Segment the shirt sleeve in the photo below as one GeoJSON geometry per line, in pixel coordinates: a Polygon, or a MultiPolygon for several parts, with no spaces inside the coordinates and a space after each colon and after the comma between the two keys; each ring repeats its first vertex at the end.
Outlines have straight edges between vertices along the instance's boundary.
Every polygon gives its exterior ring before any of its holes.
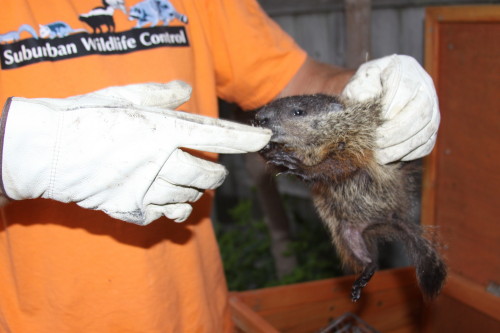
{"type": "Polygon", "coordinates": [[[207,36],[212,53],[214,66],[216,73],[216,87],[218,96],[227,101],[237,103],[244,109],[253,109],[259,107],[272,100],[287,84],[297,72],[307,57],[306,52],[299,47],[291,37],[287,34],[273,21],[266,14],[255,0],[208,0],[207,4],[208,14],[208,27],[207,36]]]}

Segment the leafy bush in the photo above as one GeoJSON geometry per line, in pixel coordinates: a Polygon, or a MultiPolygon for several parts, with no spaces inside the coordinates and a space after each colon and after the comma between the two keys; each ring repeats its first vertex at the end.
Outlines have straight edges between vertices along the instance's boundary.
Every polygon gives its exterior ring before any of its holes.
{"type": "Polygon", "coordinates": [[[342,275],[340,265],[327,231],[319,220],[314,214],[306,220],[292,208],[297,207],[297,200],[304,200],[290,197],[285,199],[286,210],[292,213],[292,221],[293,238],[289,251],[289,255],[295,255],[298,262],[297,268],[283,279],[278,279],[275,269],[275,265],[271,250],[271,240],[267,227],[262,218],[253,217],[253,205],[250,199],[241,201],[228,211],[234,222],[221,224],[215,222],[215,228],[220,248],[226,276],[230,290],[245,290],[321,279],[342,275]]]}

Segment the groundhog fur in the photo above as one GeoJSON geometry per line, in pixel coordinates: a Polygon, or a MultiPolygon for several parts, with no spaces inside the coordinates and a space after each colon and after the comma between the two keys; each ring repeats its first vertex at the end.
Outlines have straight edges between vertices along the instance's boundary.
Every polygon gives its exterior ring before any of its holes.
{"type": "Polygon", "coordinates": [[[352,289],[352,301],[360,299],[361,292],[377,269],[377,243],[382,240],[400,240],[405,246],[409,256],[416,269],[417,279],[424,296],[431,299],[437,296],[443,285],[446,277],[446,266],[432,243],[424,237],[422,227],[412,220],[416,199],[415,169],[406,163],[377,164],[374,155],[376,130],[382,123],[380,98],[359,102],[336,96],[317,94],[285,97],[274,101],[257,111],[255,121],[256,125],[271,129],[273,133],[270,143],[260,151],[261,155],[280,172],[295,175],[310,184],[314,204],[319,214],[331,233],[333,241],[342,262],[360,274],[352,289]]]}

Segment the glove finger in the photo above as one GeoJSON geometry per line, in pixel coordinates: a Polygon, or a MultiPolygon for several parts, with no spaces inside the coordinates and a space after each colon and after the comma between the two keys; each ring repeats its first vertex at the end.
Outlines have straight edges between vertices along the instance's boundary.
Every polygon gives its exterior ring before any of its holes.
{"type": "Polygon", "coordinates": [[[385,93],[383,96],[383,102],[386,108],[383,115],[385,119],[391,119],[397,116],[414,97],[416,93],[424,95],[428,97],[430,101],[437,103],[437,99],[434,86],[431,78],[427,73],[415,59],[409,56],[401,55],[393,57],[390,65],[385,68],[381,74],[381,79],[383,83],[385,93]]]}
{"type": "Polygon", "coordinates": [[[144,205],[154,204],[155,205],[163,205],[175,203],[195,202],[202,196],[203,192],[191,187],[179,186],[169,183],[158,177],[153,183],[145,196],[144,201],[144,205]]]}
{"type": "MultiPolygon", "coordinates": [[[[115,211],[104,209],[103,210],[104,212],[113,218],[132,223],[139,225],[144,225],[149,224],[149,223],[155,219],[153,219],[149,221],[146,220],[144,215],[142,211],[138,210],[132,211],[115,211]]],[[[85,206],[80,205],[83,207],[85,206]]],[[[84,207],[87,208],[89,207],[84,207]]]]}
{"type": "Polygon", "coordinates": [[[147,224],[159,218],[164,215],[168,218],[177,222],[184,222],[188,218],[192,211],[192,206],[188,204],[184,203],[179,203],[175,204],[169,204],[161,206],[157,205],[148,205],[146,208],[146,224],[147,224]]]}
{"type": "Polygon", "coordinates": [[[427,128],[404,142],[391,146],[376,150],[375,153],[375,157],[380,164],[384,164],[400,160],[409,160],[423,157],[431,151],[435,143],[437,135],[437,129],[433,132],[428,132],[432,128],[427,128]]]}
{"type": "Polygon", "coordinates": [[[380,77],[381,69],[377,66],[370,63],[365,63],[367,64],[362,65],[354,75],[343,90],[342,95],[348,98],[353,99],[359,101],[364,101],[374,98],[382,93],[382,85],[380,77]]]}
{"type": "MultiPolygon", "coordinates": [[[[353,77],[346,86],[341,94],[347,97],[359,101],[364,101],[375,98],[383,93],[383,88],[387,83],[383,82],[382,75],[386,68],[393,66],[392,64],[401,56],[395,55],[391,55],[384,57],[369,61],[361,65],[356,72],[353,77]]],[[[390,78],[390,82],[396,79],[394,78],[390,78]]]]}
{"type": "Polygon", "coordinates": [[[399,106],[405,109],[392,118],[385,121],[377,130],[377,145],[382,148],[392,146],[408,140],[427,127],[431,133],[436,131],[439,123],[439,114],[436,110],[437,106],[433,104],[433,102],[426,94],[415,92],[413,98],[404,106],[399,106]],[[427,111],[421,112],[429,109],[433,110],[431,112],[427,111]]]}
{"type": "Polygon", "coordinates": [[[430,154],[434,147],[436,141],[437,135],[437,131],[428,141],[421,146],[417,148],[402,158],[403,161],[408,161],[416,159],[421,158],[430,154]]]}
{"type": "Polygon", "coordinates": [[[165,83],[145,83],[110,87],[102,89],[92,93],[97,96],[109,98],[120,101],[131,103],[137,105],[174,109],[188,101],[190,97],[192,89],[187,83],[178,80],[165,83]]]}
{"type": "Polygon", "coordinates": [[[161,180],[175,185],[191,187],[199,189],[214,189],[222,184],[223,181],[228,173],[224,166],[195,157],[177,148],[171,155],[163,167],[158,176],[161,180]]]}
{"type": "Polygon", "coordinates": [[[181,112],[174,112],[177,119],[175,126],[180,136],[178,140],[181,147],[217,153],[242,153],[258,151],[264,147],[270,140],[272,133],[269,129],[260,128],[225,120],[218,119],[181,112]]]}

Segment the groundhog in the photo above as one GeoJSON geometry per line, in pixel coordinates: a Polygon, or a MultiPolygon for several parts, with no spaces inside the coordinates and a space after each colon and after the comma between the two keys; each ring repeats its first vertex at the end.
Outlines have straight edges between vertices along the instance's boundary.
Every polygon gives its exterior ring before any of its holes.
{"type": "Polygon", "coordinates": [[[256,112],[255,121],[257,125],[271,129],[273,133],[270,143],[259,153],[280,172],[295,175],[310,184],[314,204],[321,218],[328,228],[342,263],[360,273],[352,288],[352,301],[360,299],[361,292],[377,269],[377,243],[381,240],[399,240],[406,246],[409,256],[416,268],[417,279],[423,294],[429,298],[437,296],[443,285],[446,275],[446,266],[432,243],[423,236],[423,228],[412,220],[412,214],[415,210],[416,195],[415,170],[406,163],[377,164],[374,155],[376,130],[382,123],[380,97],[363,103],[336,96],[319,94],[287,97],[275,100],[256,112]]]}

